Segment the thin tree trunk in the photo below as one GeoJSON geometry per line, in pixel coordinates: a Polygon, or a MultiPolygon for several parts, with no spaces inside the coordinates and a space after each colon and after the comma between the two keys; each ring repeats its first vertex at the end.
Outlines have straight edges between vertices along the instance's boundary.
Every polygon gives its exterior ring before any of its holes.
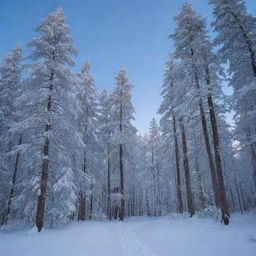
{"type": "Polygon", "coordinates": [[[122,222],[124,218],[124,210],[125,205],[124,196],[124,176],[123,159],[123,146],[121,143],[119,146],[119,157],[120,173],[120,187],[121,201],[119,217],[119,218],[122,222]]]}
{"type": "Polygon", "coordinates": [[[86,204],[86,198],[84,194],[84,193],[81,192],[80,195],[80,200],[79,219],[80,220],[84,221],[86,218],[86,210],[85,212],[86,204]]]}
{"type": "Polygon", "coordinates": [[[89,219],[92,219],[93,215],[93,184],[91,184],[90,190],[91,188],[90,202],[90,212],[89,219]]]}
{"type": "Polygon", "coordinates": [[[209,138],[209,134],[207,126],[207,123],[204,110],[202,98],[199,99],[199,104],[201,121],[204,137],[205,144],[207,153],[210,170],[212,183],[214,198],[214,200],[217,207],[219,204],[217,180],[216,172],[214,163],[213,156],[211,149],[210,139],[209,138]]]}
{"type": "Polygon", "coordinates": [[[243,204],[244,211],[247,211],[248,210],[245,202],[243,190],[240,181],[239,184],[240,189],[241,193],[241,196],[243,204]]]}
{"type": "MultiPolygon", "coordinates": [[[[79,220],[80,220],[84,221],[86,218],[86,196],[84,191],[82,190],[80,194],[79,205],[79,220]]],[[[83,163],[83,172],[85,176],[86,173],[87,164],[86,157],[86,151],[84,148],[83,163]]]]}
{"type": "MultiPolygon", "coordinates": [[[[2,225],[8,223],[8,221],[11,209],[11,205],[14,193],[14,188],[15,188],[17,172],[20,156],[20,152],[17,152],[15,162],[14,169],[12,177],[12,181],[11,188],[8,198],[7,202],[7,206],[4,215],[2,225]]],[[[22,141],[22,137],[21,134],[18,142],[18,146],[20,146],[22,141]]]]}
{"type": "Polygon", "coordinates": [[[229,225],[229,216],[230,216],[228,203],[227,199],[225,186],[222,167],[221,159],[220,154],[220,148],[218,130],[217,122],[213,103],[211,94],[209,94],[208,97],[208,102],[210,113],[211,128],[212,128],[213,141],[215,157],[216,168],[217,172],[218,188],[219,201],[221,209],[222,215],[222,219],[225,225],[229,225]]]}
{"type": "MultiPolygon", "coordinates": [[[[122,222],[123,221],[125,212],[124,213],[125,209],[124,192],[124,170],[123,149],[123,145],[121,142],[119,145],[119,159],[120,177],[120,192],[121,196],[120,209],[119,218],[122,222]]],[[[123,119],[123,108],[124,107],[120,106],[120,117],[119,130],[122,135],[123,129],[122,123],[123,119]]],[[[122,97],[122,93],[121,91],[121,95],[122,97]]]]}
{"type": "Polygon", "coordinates": [[[251,132],[249,128],[248,131],[248,136],[247,134],[248,141],[250,145],[251,160],[252,164],[252,171],[253,181],[256,188],[256,152],[255,148],[254,143],[252,143],[250,138],[251,134],[251,132]]]}
{"type": "MultiPolygon", "coordinates": [[[[200,96],[199,101],[199,106],[201,122],[203,131],[205,144],[207,153],[210,170],[212,182],[212,184],[214,196],[215,205],[218,206],[219,206],[218,186],[217,183],[217,177],[214,163],[213,156],[211,149],[211,147],[208,130],[206,118],[204,109],[203,102],[202,98],[200,96]]],[[[200,87],[199,79],[196,67],[194,63],[192,63],[192,67],[194,74],[195,84],[197,89],[200,90],[201,85],[200,87]]],[[[194,52],[193,48],[192,50],[191,48],[191,55],[193,61],[194,52]]]]}
{"type": "Polygon", "coordinates": [[[241,201],[240,192],[239,191],[237,178],[235,173],[235,183],[237,195],[239,204],[239,209],[240,207],[241,214],[243,214],[243,209],[241,201]]]}
{"type": "Polygon", "coordinates": [[[107,158],[107,178],[108,182],[107,187],[107,195],[108,193],[107,202],[107,215],[110,221],[112,217],[111,210],[111,181],[110,164],[109,148],[109,144],[108,146],[107,158]]]}
{"type": "Polygon", "coordinates": [[[187,153],[187,146],[185,130],[183,122],[183,120],[182,119],[181,124],[182,137],[183,153],[183,160],[185,175],[186,185],[187,199],[188,211],[191,218],[195,213],[194,203],[193,196],[191,186],[191,180],[190,176],[189,163],[187,153]]]}
{"type": "Polygon", "coordinates": [[[160,178],[159,167],[157,163],[157,202],[158,216],[161,216],[162,215],[161,211],[161,207],[160,194],[160,178]]]}
{"type": "MultiPolygon", "coordinates": [[[[222,214],[222,219],[224,224],[227,225],[229,224],[229,218],[230,214],[229,209],[226,193],[221,160],[220,153],[220,146],[219,141],[218,128],[215,111],[212,98],[211,92],[209,92],[207,99],[210,115],[210,120],[212,132],[213,142],[214,151],[215,157],[215,161],[217,176],[218,199],[222,214]]],[[[205,54],[203,57],[205,62],[206,82],[210,91],[211,81],[211,76],[207,60],[205,54]]]]}
{"type": "MultiPolygon", "coordinates": [[[[50,148],[49,136],[48,134],[51,130],[51,122],[49,119],[48,122],[45,126],[45,133],[47,134],[45,140],[43,148],[43,160],[41,172],[40,187],[40,193],[38,197],[37,211],[36,214],[36,225],[39,233],[42,230],[44,222],[45,201],[46,196],[46,192],[48,180],[49,159],[49,146],[50,148]]],[[[54,72],[53,70],[51,74],[50,81],[51,83],[49,88],[50,92],[50,95],[48,96],[47,111],[49,113],[50,113],[52,104],[52,97],[51,93],[53,89],[53,85],[52,83],[54,76],[54,72]]]]}
{"type": "Polygon", "coordinates": [[[202,181],[201,172],[198,161],[198,159],[196,156],[195,163],[195,167],[198,179],[199,191],[199,199],[201,207],[201,209],[204,209],[205,207],[205,200],[206,202],[203,189],[202,185],[202,181]]]}
{"type": "Polygon", "coordinates": [[[150,208],[148,196],[146,193],[146,197],[147,211],[147,215],[150,216],[151,216],[150,208]]]}
{"type": "Polygon", "coordinates": [[[236,206],[233,194],[232,189],[229,187],[228,189],[230,192],[231,201],[233,206],[233,211],[236,211],[236,206]]]}
{"type": "Polygon", "coordinates": [[[177,190],[177,197],[178,201],[177,210],[179,213],[183,213],[183,207],[182,196],[181,185],[180,168],[180,160],[179,151],[177,135],[176,121],[174,115],[173,116],[173,130],[175,145],[175,154],[176,168],[176,172],[177,190]]]}

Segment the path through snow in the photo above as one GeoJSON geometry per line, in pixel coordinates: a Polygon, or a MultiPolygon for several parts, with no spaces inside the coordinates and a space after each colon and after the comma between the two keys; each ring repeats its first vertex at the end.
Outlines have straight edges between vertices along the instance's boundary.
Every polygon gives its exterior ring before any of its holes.
{"type": "Polygon", "coordinates": [[[101,222],[91,221],[73,224],[61,230],[45,230],[39,234],[31,230],[23,230],[7,233],[0,230],[0,256],[256,256],[256,217],[248,215],[246,216],[236,216],[231,218],[231,225],[226,226],[208,219],[188,218],[169,219],[165,217],[157,218],[145,218],[141,217],[131,218],[123,222],[113,221],[114,222],[105,221],[101,222]]]}

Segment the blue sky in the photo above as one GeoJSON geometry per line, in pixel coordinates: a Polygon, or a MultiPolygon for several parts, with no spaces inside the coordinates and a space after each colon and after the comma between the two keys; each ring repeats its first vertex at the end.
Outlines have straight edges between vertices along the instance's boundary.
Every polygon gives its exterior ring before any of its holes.
{"type": "MultiPolygon", "coordinates": [[[[18,41],[22,43],[25,48],[25,56],[30,52],[25,46],[27,41],[36,35],[33,30],[47,14],[57,7],[63,7],[67,21],[71,28],[71,34],[74,38],[74,45],[78,48],[77,65],[74,70],[79,71],[84,61],[89,58],[92,63],[92,72],[95,78],[98,89],[106,88],[110,92],[114,86],[114,75],[122,64],[126,67],[129,75],[130,83],[134,85],[133,96],[133,102],[136,109],[135,120],[135,126],[143,133],[148,130],[149,122],[154,117],[159,120],[156,112],[161,102],[160,96],[163,70],[168,55],[172,48],[172,42],[167,38],[174,28],[173,18],[179,11],[184,0],[40,0],[0,0],[0,33],[1,37],[0,50],[1,55],[15,46],[18,41]]],[[[189,0],[198,13],[211,20],[211,7],[206,0],[189,0]]],[[[246,0],[249,11],[256,16],[256,0],[246,0]]]]}

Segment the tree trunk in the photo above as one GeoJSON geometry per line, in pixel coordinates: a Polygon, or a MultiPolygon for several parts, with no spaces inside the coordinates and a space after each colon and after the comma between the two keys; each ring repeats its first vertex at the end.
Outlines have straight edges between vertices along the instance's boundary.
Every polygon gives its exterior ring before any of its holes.
{"type": "Polygon", "coordinates": [[[252,173],[253,181],[256,188],[256,152],[255,148],[254,143],[252,143],[250,138],[249,138],[251,135],[250,129],[248,133],[248,137],[249,135],[248,139],[250,146],[251,159],[252,165],[252,173]]]}
{"type": "Polygon", "coordinates": [[[80,211],[79,216],[79,220],[80,220],[84,221],[86,218],[86,210],[85,212],[86,206],[86,198],[84,193],[80,193],[80,206],[79,213],[80,211]]]}
{"type": "Polygon", "coordinates": [[[244,211],[247,211],[248,210],[245,202],[243,190],[240,182],[239,181],[239,186],[240,188],[242,201],[243,205],[244,211]]]}
{"type": "MultiPolygon", "coordinates": [[[[124,192],[124,168],[123,151],[123,145],[121,142],[119,145],[119,159],[120,177],[120,190],[121,198],[120,205],[119,220],[123,221],[125,213],[125,209],[124,192]]],[[[122,135],[123,129],[122,123],[123,121],[123,107],[121,104],[120,109],[119,130],[122,135]]],[[[121,95],[122,97],[122,93],[121,91],[121,95]]]]}
{"type": "MultiPolygon", "coordinates": [[[[199,106],[201,122],[203,131],[205,144],[208,158],[211,176],[212,182],[213,191],[214,195],[214,199],[216,206],[219,206],[219,200],[217,182],[217,177],[215,168],[214,164],[213,155],[211,150],[211,146],[209,136],[206,118],[204,109],[203,102],[202,98],[200,96],[199,101],[199,106]]],[[[200,87],[199,79],[196,67],[194,63],[192,63],[192,67],[194,74],[195,84],[196,88],[200,91],[200,87]]],[[[194,52],[193,48],[192,50],[191,48],[191,55],[193,61],[194,52]]]]}
{"type": "Polygon", "coordinates": [[[191,187],[191,180],[190,176],[189,163],[187,153],[187,146],[185,130],[183,122],[183,120],[182,119],[181,124],[182,137],[183,153],[183,160],[185,175],[186,185],[187,199],[188,211],[191,217],[195,214],[195,210],[194,205],[193,195],[191,187]]]}
{"type": "Polygon", "coordinates": [[[182,196],[181,185],[180,168],[180,160],[179,151],[177,135],[176,121],[174,115],[173,116],[173,130],[175,145],[175,154],[176,168],[176,172],[177,190],[177,197],[178,201],[177,210],[179,213],[183,213],[183,207],[182,196]]]}
{"type": "MultiPolygon", "coordinates": [[[[14,188],[15,188],[17,172],[20,157],[20,153],[19,151],[16,155],[15,163],[14,168],[12,179],[11,189],[8,197],[6,210],[5,211],[2,223],[2,225],[8,223],[8,221],[11,209],[11,205],[14,193],[14,188]]],[[[20,146],[22,141],[22,137],[21,134],[18,142],[18,146],[20,146]]]]}
{"type": "MultiPolygon", "coordinates": [[[[85,221],[86,217],[86,196],[84,191],[82,189],[80,193],[79,206],[79,220],[85,221]]],[[[83,172],[85,176],[86,173],[87,164],[86,157],[86,151],[84,148],[83,163],[83,172]]]]}
{"type": "Polygon", "coordinates": [[[235,173],[235,182],[237,195],[239,204],[239,209],[240,207],[241,214],[243,214],[243,209],[241,201],[240,192],[239,191],[237,178],[235,173]]]}
{"type": "Polygon", "coordinates": [[[122,222],[124,218],[125,203],[124,198],[124,176],[123,159],[123,146],[121,143],[119,146],[119,157],[120,173],[120,187],[121,201],[119,217],[119,218],[122,222]]]}
{"type": "Polygon", "coordinates": [[[226,195],[226,192],[224,180],[222,167],[220,153],[220,148],[218,130],[217,121],[216,119],[214,107],[211,94],[209,94],[208,97],[208,104],[210,112],[210,117],[212,132],[214,149],[215,157],[216,168],[217,172],[218,188],[219,202],[222,214],[222,219],[224,224],[227,225],[229,224],[229,216],[230,216],[228,203],[226,195]]]}
{"type": "Polygon", "coordinates": [[[199,99],[199,104],[201,121],[204,137],[205,144],[207,153],[210,170],[212,183],[213,191],[214,195],[214,199],[216,206],[219,206],[219,200],[218,195],[216,170],[215,169],[212,151],[211,150],[211,146],[210,142],[208,129],[207,127],[207,123],[204,110],[202,98],[199,99]]]}
{"type": "MultiPolygon", "coordinates": [[[[45,133],[47,134],[45,140],[43,148],[43,160],[41,172],[40,187],[40,193],[38,197],[37,211],[36,214],[36,225],[39,233],[42,230],[44,222],[45,201],[48,178],[49,160],[49,145],[50,147],[49,136],[48,134],[51,130],[51,122],[49,119],[48,122],[45,126],[45,133]]],[[[52,97],[51,93],[53,89],[53,87],[52,80],[53,82],[55,72],[53,71],[52,71],[50,79],[49,79],[51,83],[49,88],[50,92],[50,94],[48,97],[47,108],[47,112],[50,114],[52,103],[52,97]]]]}
{"type": "Polygon", "coordinates": [[[162,215],[161,205],[160,194],[160,176],[159,169],[159,165],[157,164],[156,168],[157,166],[157,208],[158,210],[157,215],[160,216],[162,215]]]}
{"type": "Polygon", "coordinates": [[[195,163],[195,168],[197,175],[198,179],[199,191],[199,198],[201,209],[204,209],[205,208],[205,204],[206,200],[204,194],[202,183],[202,179],[201,172],[198,161],[198,159],[196,156],[195,163]]]}
{"type": "Polygon", "coordinates": [[[93,215],[93,184],[91,184],[90,191],[91,189],[90,202],[90,210],[89,219],[92,219],[93,215]]]}
{"type": "Polygon", "coordinates": [[[109,220],[111,220],[112,216],[111,211],[111,181],[110,164],[109,148],[109,144],[108,146],[107,158],[107,178],[108,182],[107,187],[107,215],[109,220]]]}

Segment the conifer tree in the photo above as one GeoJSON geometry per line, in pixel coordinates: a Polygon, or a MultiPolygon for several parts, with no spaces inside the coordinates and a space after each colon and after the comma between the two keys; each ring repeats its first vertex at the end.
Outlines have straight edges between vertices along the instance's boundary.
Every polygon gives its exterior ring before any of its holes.
{"type": "Polygon", "coordinates": [[[134,109],[131,102],[131,90],[132,86],[128,83],[128,79],[126,70],[122,67],[115,76],[116,80],[116,86],[112,95],[112,113],[113,117],[114,132],[115,142],[118,147],[119,171],[120,179],[119,177],[120,185],[119,183],[120,203],[120,209],[119,216],[120,220],[123,220],[125,215],[125,183],[124,179],[125,171],[125,160],[131,154],[130,139],[136,133],[136,129],[132,126],[131,121],[135,118],[133,117],[134,109]]]}

